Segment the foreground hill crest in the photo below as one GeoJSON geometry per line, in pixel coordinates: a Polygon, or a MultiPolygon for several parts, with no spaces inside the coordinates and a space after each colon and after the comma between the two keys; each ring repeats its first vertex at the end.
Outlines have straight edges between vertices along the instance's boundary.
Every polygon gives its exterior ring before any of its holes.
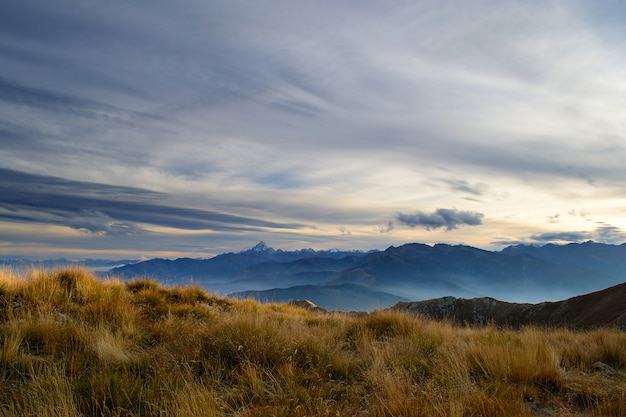
{"type": "Polygon", "coordinates": [[[0,269],[0,367],[2,416],[113,417],[340,416],[392,417],[397,416],[461,417],[520,416],[623,417],[626,413],[626,333],[606,328],[580,332],[559,328],[525,327],[517,331],[489,326],[464,327],[394,310],[377,311],[370,314],[325,313],[306,300],[287,305],[216,297],[195,286],[166,287],[147,279],[101,281],[84,269],[30,271],[27,276],[17,276],[0,269]]]}

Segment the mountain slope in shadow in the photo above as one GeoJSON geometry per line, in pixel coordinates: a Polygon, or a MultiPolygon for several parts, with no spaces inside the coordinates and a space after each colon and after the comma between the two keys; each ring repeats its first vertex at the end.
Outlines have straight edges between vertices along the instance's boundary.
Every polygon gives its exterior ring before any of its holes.
{"type": "Polygon", "coordinates": [[[306,299],[310,300],[318,306],[327,310],[348,311],[369,311],[389,307],[400,301],[408,301],[405,298],[382,292],[375,291],[363,286],[354,284],[326,285],[306,285],[287,288],[278,288],[262,291],[248,291],[229,294],[229,296],[237,298],[251,298],[261,302],[288,302],[292,300],[306,299]]]}
{"type": "Polygon", "coordinates": [[[445,319],[469,325],[492,323],[499,326],[510,326],[515,328],[527,325],[552,326],[562,326],[577,329],[587,329],[605,326],[611,326],[626,329],[626,282],[606,289],[556,302],[547,302],[535,304],[503,302],[489,297],[467,299],[451,297],[447,297],[415,302],[401,302],[395,305],[392,309],[423,315],[435,319],[445,319]]]}

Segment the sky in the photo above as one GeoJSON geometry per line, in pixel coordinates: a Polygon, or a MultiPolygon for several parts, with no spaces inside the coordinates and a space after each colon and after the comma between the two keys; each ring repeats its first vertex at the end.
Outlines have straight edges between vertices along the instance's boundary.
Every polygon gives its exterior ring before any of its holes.
{"type": "Polygon", "coordinates": [[[626,242],[626,26],[626,4],[620,0],[453,0],[369,1],[281,0],[249,1],[179,0],[87,1],[7,0],[0,14],[0,256],[95,258],[205,257],[252,247],[260,240],[277,249],[382,249],[411,242],[465,244],[495,251],[509,245],[594,241],[615,244],[626,242]]]}

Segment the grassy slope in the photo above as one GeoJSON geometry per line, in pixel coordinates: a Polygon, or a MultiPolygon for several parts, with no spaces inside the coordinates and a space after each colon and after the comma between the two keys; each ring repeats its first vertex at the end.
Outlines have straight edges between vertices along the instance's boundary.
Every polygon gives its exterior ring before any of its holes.
{"type": "Polygon", "coordinates": [[[492,327],[466,328],[391,311],[360,316],[312,312],[291,306],[231,300],[208,295],[197,287],[164,288],[149,280],[101,282],[84,269],[50,271],[34,271],[19,277],[0,270],[0,415],[5,416],[226,416],[477,416],[626,416],[626,333],[605,329],[583,332],[527,328],[517,331],[498,330],[492,327]],[[593,365],[600,360],[614,369],[599,370],[593,365]]]}

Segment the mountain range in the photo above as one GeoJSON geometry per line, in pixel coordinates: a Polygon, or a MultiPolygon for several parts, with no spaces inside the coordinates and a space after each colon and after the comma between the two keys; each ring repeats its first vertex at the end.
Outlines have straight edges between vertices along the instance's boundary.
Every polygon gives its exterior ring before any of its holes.
{"type": "MultiPolygon", "coordinates": [[[[412,243],[370,254],[362,258],[358,265],[344,272],[334,283],[358,283],[377,290],[402,295],[415,301],[449,295],[460,297],[471,297],[490,296],[510,301],[533,302],[562,299],[611,286],[623,281],[622,273],[606,266],[608,255],[600,262],[594,262],[594,257],[588,256],[585,265],[553,262],[526,252],[535,251],[535,247],[519,246],[496,252],[460,245],[437,244],[433,246],[412,243]]],[[[615,246],[589,242],[582,244],[573,244],[562,247],[578,252],[578,257],[583,257],[585,252],[581,247],[592,249],[591,253],[612,252],[615,246]]],[[[622,256],[626,257],[626,245],[620,247],[622,256]]]]}
{"type": "Polygon", "coordinates": [[[74,266],[85,267],[95,272],[105,272],[117,267],[140,262],[136,260],[127,259],[123,260],[95,259],[73,260],[64,258],[37,260],[26,258],[11,258],[5,256],[0,259],[0,266],[8,268],[17,272],[22,273],[29,269],[49,269],[61,267],[70,267],[74,266]]]}
{"type": "Polygon", "coordinates": [[[626,245],[610,245],[591,242],[541,246],[521,245],[510,246],[500,251],[490,251],[462,245],[437,244],[433,246],[415,243],[370,252],[304,249],[295,251],[276,250],[261,242],[251,249],[235,253],[226,253],[207,259],[180,258],[175,260],[157,259],[125,265],[111,270],[110,274],[124,278],[149,276],[170,284],[196,283],[217,294],[254,298],[264,301],[283,301],[306,298],[323,308],[334,310],[370,310],[392,306],[398,302],[410,300],[424,300],[447,296],[469,298],[492,297],[518,303],[535,303],[564,299],[610,287],[625,281],[622,271],[626,265],[626,245]]]}
{"type": "MultiPolygon", "coordinates": [[[[319,263],[319,258],[334,260],[345,258],[365,256],[366,252],[332,250],[316,251],[312,249],[305,249],[290,251],[277,250],[268,246],[264,242],[260,242],[252,248],[236,253],[230,252],[206,259],[179,258],[172,260],[158,258],[137,263],[122,266],[111,270],[112,274],[128,278],[140,276],[150,276],[162,280],[168,280],[173,283],[192,281],[201,285],[205,285],[215,292],[217,288],[226,288],[225,284],[241,279],[249,279],[251,275],[266,274],[289,276],[299,272],[306,272],[324,270],[332,271],[338,268],[319,263]],[[300,268],[293,266],[291,272],[285,269],[291,266],[284,264],[307,259],[316,259],[307,266],[305,261],[300,268]],[[269,264],[263,269],[262,264],[269,264]]],[[[217,292],[223,293],[225,289],[217,292]]]]}

